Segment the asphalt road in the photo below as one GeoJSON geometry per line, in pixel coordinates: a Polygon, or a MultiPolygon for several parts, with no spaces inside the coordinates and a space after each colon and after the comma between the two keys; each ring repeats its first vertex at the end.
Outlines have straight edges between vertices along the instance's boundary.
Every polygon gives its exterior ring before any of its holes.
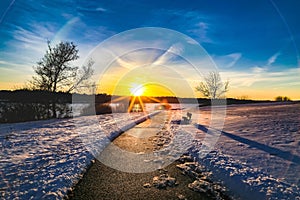
{"type": "MultiPolygon", "coordinates": [[[[193,182],[193,179],[187,176],[182,174],[180,170],[176,168],[177,161],[164,168],[164,169],[170,176],[175,178],[179,184],[173,187],[168,187],[165,189],[158,189],[154,187],[146,188],[143,186],[146,182],[151,184],[154,176],[159,176],[162,172],[162,170],[158,170],[142,173],[131,173],[118,170],[105,165],[96,159],[95,161],[83,177],[75,187],[69,198],[75,200],[79,199],[118,200],[141,200],[145,199],[150,200],[178,199],[183,196],[187,199],[191,200],[196,199],[198,200],[211,199],[211,197],[193,191],[188,188],[188,184],[193,182]]],[[[104,151],[103,153],[108,154],[112,146],[117,147],[127,152],[138,153],[148,153],[152,152],[155,146],[155,141],[156,133],[168,118],[168,112],[163,112],[127,131],[114,140],[104,151]]],[[[127,160],[128,164],[140,166],[138,163],[132,163],[131,160],[127,160]]]]}

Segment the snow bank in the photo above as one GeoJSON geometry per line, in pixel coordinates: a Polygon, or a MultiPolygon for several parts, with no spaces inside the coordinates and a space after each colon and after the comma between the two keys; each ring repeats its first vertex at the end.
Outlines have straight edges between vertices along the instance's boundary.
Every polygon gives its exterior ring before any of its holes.
{"type": "MultiPolygon", "coordinates": [[[[0,170],[1,174],[0,183],[0,198],[5,199],[62,199],[76,182],[81,178],[83,174],[94,158],[94,151],[87,151],[92,148],[97,150],[105,148],[107,142],[132,127],[137,123],[144,121],[147,117],[140,113],[130,114],[126,113],[120,114],[105,115],[80,117],[72,119],[60,120],[51,120],[11,124],[4,124],[0,125],[0,140],[1,144],[0,163],[0,170]]],[[[149,116],[156,114],[156,111],[149,116]]]]}

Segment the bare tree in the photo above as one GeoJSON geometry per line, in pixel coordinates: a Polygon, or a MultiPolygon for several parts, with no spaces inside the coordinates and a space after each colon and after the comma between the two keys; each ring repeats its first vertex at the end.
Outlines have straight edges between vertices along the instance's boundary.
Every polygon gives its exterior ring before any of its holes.
{"type": "Polygon", "coordinates": [[[227,81],[223,83],[220,76],[218,72],[214,71],[213,72],[209,72],[209,74],[208,75],[204,77],[204,81],[202,82],[200,82],[199,86],[196,87],[196,90],[200,92],[206,97],[213,99],[216,99],[222,97],[228,91],[229,81],[227,81]]]}
{"type": "Polygon", "coordinates": [[[82,90],[82,88],[88,88],[94,86],[95,84],[93,81],[89,80],[91,76],[95,73],[94,72],[93,66],[95,62],[93,60],[89,60],[86,66],[83,66],[82,69],[79,69],[77,75],[76,79],[73,85],[69,88],[67,92],[70,92],[74,90],[82,90]]]}
{"type": "Polygon", "coordinates": [[[77,74],[78,67],[70,66],[70,62],[75,60],[79,58],[78,54],[78,50],[74,44],[69,42],[61,42],[54,47],[50,47],[50,43],[48,40],[48,49],[45,54],[43,58],[38,62],[36,67],[33,68],[36,74],[33,78],[32,83],[36,89],[39,89],[53,92],[57,92],[58,90],[67,91],[71,86],[74,82],[75,78],[77,74]]]}
{"type": "MultiPolygon", "coordinates": [[[[37,64],[34,68],[36,74],[31,82],[33,90],[34,89],[44,90],[48,91],[55,92],[59,91],[70,92],[75,89],[81,84],[89,79],[93,75],[93,71],[92,66],[94,64],[91,60],[87,66],[83,66],[81,70],[78,67],[70,65],[71,62],[79,58],[77,46],[71,42],[61,42],[54,47],[51,47],[49,40],[48,42],[48,48],[44,56],[37,64]]],[[[52,109],[53,117],[56,118],[56,113],[55,108],[56,106],[54,101],[52,104],[52,109]]]]}

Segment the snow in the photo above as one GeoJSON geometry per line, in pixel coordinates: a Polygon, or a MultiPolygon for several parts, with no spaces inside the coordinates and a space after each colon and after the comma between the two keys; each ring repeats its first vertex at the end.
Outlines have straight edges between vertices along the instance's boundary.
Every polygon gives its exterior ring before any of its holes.
{"type": "MultiPolygon", "coordinates": [[[[196,145],[190,149],[191,154],[201,163],[208,167],[213,173],[217,180],[222,180],[227,187],[232,190],[236,197],[243,199],[300,199],[300,194],[299,190],[300,184],[300,123],[299,118],[300,108],[299,104],[256,104],[250,105],[228,106],[225,120],[225,124],[220,137],[213,150],[203,158],[199,157],[199,150],[203,144],[202,141],[193,141],[196,145]]],[[[210,110],[204,109],[199,111],[202,115],[200,124],[202,132],[207,135],[207,130],[210,120],[210,110]]]]}
{"type": "MultiPolygon", "coordinates": [[[[207,147],[206,138],[212,137],[210,130],[215,129],[211,126],[211,111],[209,107],[204,107],[197,111],[193,111],[192,124],[182,125],[171,122],[182,120],[186,110],[161,111],[171,113],[168,129],[157,133],[157,145],[153,157],[142,160],[148,165],[152,162],[158,163],[162,166],[181,156],[183,151],[189,150],[190,155],[194,157],[192,162],[197,162],[211,170],[214,181],[222,181],[236,199],[300,199],[299,189],[300,185],[300,123],[298,114],[300,110],[299,104],[254,104],[251,105],[227,106],[225,122],[222,132],[212,150],[203,156],[207,147]],[[200,116],[199,120],[196,116],[200,116]]],[[[145,120],[145,115],[122,113],[93,116],[87,116],[61,120],[50,120],[22,123],[0,125],[0,140],[1,144],[0,165],[0,197],[4,199],[39,199],[43,198],[52,199],[62,199],[72,187],[81,177],[92,160],[107,146],[111,139],[115,138],[124,131],[133,127],[136,123],[145,120]]],[[[201,183],[196,182],[190,186],[197,186],[201,183]]]]}
{"type": "Polygon", "coordinates": [[[179,184],[177,183],[176,182],[176,178],[172,177],[168,174],[167,173],[163,173],[158,176],[154,176],[153,178],[152,185],[157,188],[160,189],[164,189],[168,187],[173,187],[179,184]]]}
{"type": "Polygon", "coordinates": [[[104,148],[108,141],[129,128],[135,125],[136,121],[144,121],[146,117],[141,114],[124,114],[112,114],[96,116],[89,116],[63,120],[49,120],[23,123],[9,124],[0,124],[0,131],[1,152],[0,157],[0,172],[1,176],[0,183],[0,197],[3,199],[13,199],[17,198],[22,199],[62,199],[76,182],[80,179],[97,152],[104,148]],[[116,126],[116,119],[118,124],[116,126]]]}
{"type": "MultiPolygon", "coordinates": [[[[154,160],[147,160],[147,162],[154,162],[158,161],[164,166],[171,160],[177,157],[185,149],[189,149],[189,152],[193,159],[211,171],[213,175],[213,179],[217,182],[221,181],[231,192],[232,196],[238,199],[300,199],[300,194],[299,190],[300,184],[300,164],[299,160],[300,156],[300,124],[299,117],[300,109],[299,104],[262,104],[230,106],[227,107],[224,126],[219,136],[217,130],[212,125],[216,124],[219,128],[221,123],[211,123],[212,112],[209,107],[201,108],[199,111],[190,109],[194,116],[200,115],[200,118],[194,117],[192,123],[187,125],[179,123],[188,110],[177,111],[173,111],[170,125],[167,133],[159,132],[157,142],[159,147],[155,153],[159,156],[154,160]],[[163,144],[159,141],[168,141],[163,144]],[[216,145],[213,141],[217,141],[216,145]]],[[[214,112],[221,117],[223,112],[214,112]]],[[[202,185],[195,182],[195,186],[202,185]]],[[[218,115],[213,117],[218,120],[218,115]]]]}

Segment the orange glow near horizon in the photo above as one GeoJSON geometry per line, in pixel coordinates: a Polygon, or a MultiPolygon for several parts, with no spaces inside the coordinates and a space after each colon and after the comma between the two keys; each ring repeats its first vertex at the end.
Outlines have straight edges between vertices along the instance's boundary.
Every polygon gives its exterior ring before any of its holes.
{"type": "MultiPolygon", "coordinates": [[[[231,88],[226,95],[227,98],[239,98],[243,96],[253,100],[274,100],[278,96],[287,96],[294,100],[300,100],[300,88],[292,87],[288,88],[281,89],[263,88],[239,88],[241,89],[235,88],[231,88]]],[[[145,86],[143,94],[139,96],[156,97],[163,96],[167,96],[188,97],[193,98],[192,96],[176,95],[173,93],[161,88],[162,87],[151,85],[153,86],[145,86]]],[[[130,96],[132,95],[128,89],[129,87],[123,89],[122,91],[121,87],[116,90],[114,85],[105,84],[105,89],[98,89],[96,93],[104,93],[112,95],[125,96],[130,96]]],[[[9,90],[11,91],[23,88],[24,83],[6,83],[0,82],[0,90],[9,90]]],[[[196,92],[196,97],[200,98],[204,97],[198,92],[196,92]]]]}
{"type": "MultiPolygon", "coordinates": [[[[122,84],[109,87],[105,87],[105,90],[98,90],[97,93],[105,93],[113,95],[122,96],[135,96],[156,97],[171,96],[171,97],[194,98],[204,98],[200,92],[195,91],[195,95],[185,95],[184,91],[178,93],[179,88],[174,88],[178,91],[172,91],[168,88],[164,86],[158,84],[152,83],[147,84],[135,84],[138,85],[142,85],[142,88],[133,88],[131,84],[122,84]]],[[[295,88],[290,88],[283,91],[279,89],[271,89],[249,88],[231,88],[226,94],[226,98],[236,98],[238,99],[242,97],[247,97],[247,99],[258,100],[274,100],[278,96],[287,96],[293,100],[300,100],[299,92],[300,90],[295,88]]]]}

